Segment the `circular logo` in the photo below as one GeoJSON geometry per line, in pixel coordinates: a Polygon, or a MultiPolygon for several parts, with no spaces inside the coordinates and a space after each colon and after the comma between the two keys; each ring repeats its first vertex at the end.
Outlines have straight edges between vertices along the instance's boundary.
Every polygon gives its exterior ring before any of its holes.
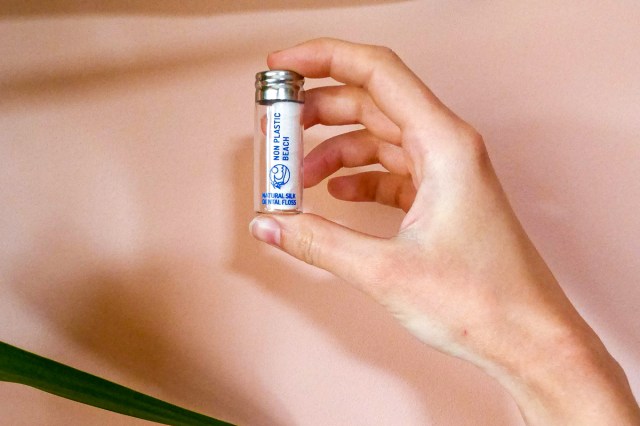
{"type": "Polygon", "coordinates": [[[281,164],[277,164],[271,168],[269,174],[271,183],[274,188],[279,189],[284,185],[290,180],[290,170],[286,166],[281,164]]]}

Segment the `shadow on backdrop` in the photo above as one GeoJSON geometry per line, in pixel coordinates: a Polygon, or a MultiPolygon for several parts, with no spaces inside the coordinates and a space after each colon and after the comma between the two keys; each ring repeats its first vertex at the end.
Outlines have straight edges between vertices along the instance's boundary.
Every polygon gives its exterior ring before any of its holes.
{"type": "MultiPolygon", "coordinates": [[[[193,293],[185,290],[193,284],[176,273],[176,266],[183,264],[177,269],[202,268],[207,265],[195,265],[192,260],[150,256],[145,260],[126,267],[118,267],[97,259],[92,260],[93,247],[85,247],[81,235],[75,235],[72,226],[62,225],[39,237],[40,245],[21,257],[23,262],[12,279],[12,291],[51,323],[73,342],[96,356],[102,366],[106,363],[137,382],[145,384],[146,390],[138,385],[116,379],[120,383],[184,407],[240,424],[255,424],[257,419],[266,424],[290,423],[286,407],[278,406],[277,399],[269,397],[270,390],[254,385],[251,389],[241,386],[234,375],[229,373],[229,360],[225,354],[225,342],[190,339],[191,332],[186,326],[185,318],[189,313],[175,309],[177,304],[197,306],[203,300],[192,300],[193,293]],[[67,277],[59,272],[60,264],[73,269],[72,278],[67,277]],[[257,395],[270,399],[268,408],[255,401],[257,395]]],[[[226,307],[216,300],[214,290],[209,296],[215,306],[210,315],[222,321],[226,307]]],[[[213,279],[207,286],[213,289],[218,285],[215,281],[216,272],[212,271],[210,275],[213,279]]]]}
{"type": "Polygon", "coordinates": [[[118,62],[107,59],[100,61],[92,60],[74,65],[62,64],[58,68],[44,67],[5,76],[0,80],[0,107],[36,100],[47,100],[75,89],[78,93],[110,84],[126,82],[135,79],[149,79],[157,75],[176,74],[201,67],[224,65],[249,55],[267,56],[263,51],[240,37],[237,37],[230,41],[218,42],[214,40],[206,46],[192,46],[179,52],[153,52],[118,62]]]}
{"type": "Polygon", "coordinates": [[[0,3],[0,16],[43,16],[73,14],[110,14],[114,15],[127,14],[179,16],[184,15],[208,15],[263,11],[277,11],[283,9],[322,9],[364,6],[410,1],[408,0],[307,0],[303,1],[295,0],[196,0],[186,1],[164,0],[108,0],[104,1],[68,0],[53,1],[31,0],[11,0],[0,3]]]}

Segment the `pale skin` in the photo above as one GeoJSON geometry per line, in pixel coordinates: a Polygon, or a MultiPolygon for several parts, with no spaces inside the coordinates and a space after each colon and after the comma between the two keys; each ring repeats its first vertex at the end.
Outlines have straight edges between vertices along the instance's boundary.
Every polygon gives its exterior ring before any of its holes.
{"type": "Polygon", "coordinates": [[[396,236],[386,239],[360,233],[312,214],[259,216],[249,225],[255,238],[273,245],[301,260],[334,273],[387,308],[396,319],[425,344],[475,364],[501,383],[513,397],[528,425],[640,425],[640,410],[623,371],[572,305],[518,221],[497,178],[480,134],[446,107],[391,49],[319,38],[267,56],[270,69],[291,69],[309,78],[331,77],[345,85],[308,90],[304,118],[305,126],[322,125],[362,124],[364,129],[338,135],[320,144],[304,159],[305,187],[312,187],[342,168],[380,163],[388,172],[367,172],[330,179],[327,187],[333,197],[348,201],[373,201],[402,209],[407,213],[396,236]]]}

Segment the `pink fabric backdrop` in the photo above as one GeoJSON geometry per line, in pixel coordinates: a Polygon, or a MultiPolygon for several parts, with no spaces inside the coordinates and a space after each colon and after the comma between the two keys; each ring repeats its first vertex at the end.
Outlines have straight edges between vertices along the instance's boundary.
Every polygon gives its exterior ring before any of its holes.
{"type": "MultiPolygon", "coordinates": [[[[208,414],[249,425],[522,425],[510,396],[478,369],[425,348],[391,320],[384,310],[331,275],[296,262],[252,240],[246,229],[251,218],[253,73],[264,68],[266,52],[322,35],[390,46],[401,55],[447,104],[476,126],[485,137],[496,168],[521,219],[570,296],[626,370],[637,396],[640,392],[640,28],[640,3],[636,1],[354,1],[135,1],[82,2],[3,1],[0,12],[0,339],[208,414]]],[[[0,384],[0,410],[3,425],[146,424],[11,384],[0,384]]],[[[397,227],[402,215],[384,206],[348,205],[327,197],[323,184],[306,192],[306,208],[367,232],[390,236],[397,227]]],[[[308,149],[337,130],[315,128],[307,133],[308,149]]]]}

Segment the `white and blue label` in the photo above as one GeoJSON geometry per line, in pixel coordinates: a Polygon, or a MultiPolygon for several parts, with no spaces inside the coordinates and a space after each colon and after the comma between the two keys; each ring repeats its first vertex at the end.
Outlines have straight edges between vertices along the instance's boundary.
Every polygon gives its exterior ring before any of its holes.
{"type": "Polygon", "coordinates": [[[262,205],[277,210],[296,210],[300,208],[299,202],[302,188],[302,175],[301,171],[303,150],[301,138],[301,117],[302,105],[295,102],[276,102],[267,108],[266,137],[266,153],[267,191],[262,193],[262,205]]]}

